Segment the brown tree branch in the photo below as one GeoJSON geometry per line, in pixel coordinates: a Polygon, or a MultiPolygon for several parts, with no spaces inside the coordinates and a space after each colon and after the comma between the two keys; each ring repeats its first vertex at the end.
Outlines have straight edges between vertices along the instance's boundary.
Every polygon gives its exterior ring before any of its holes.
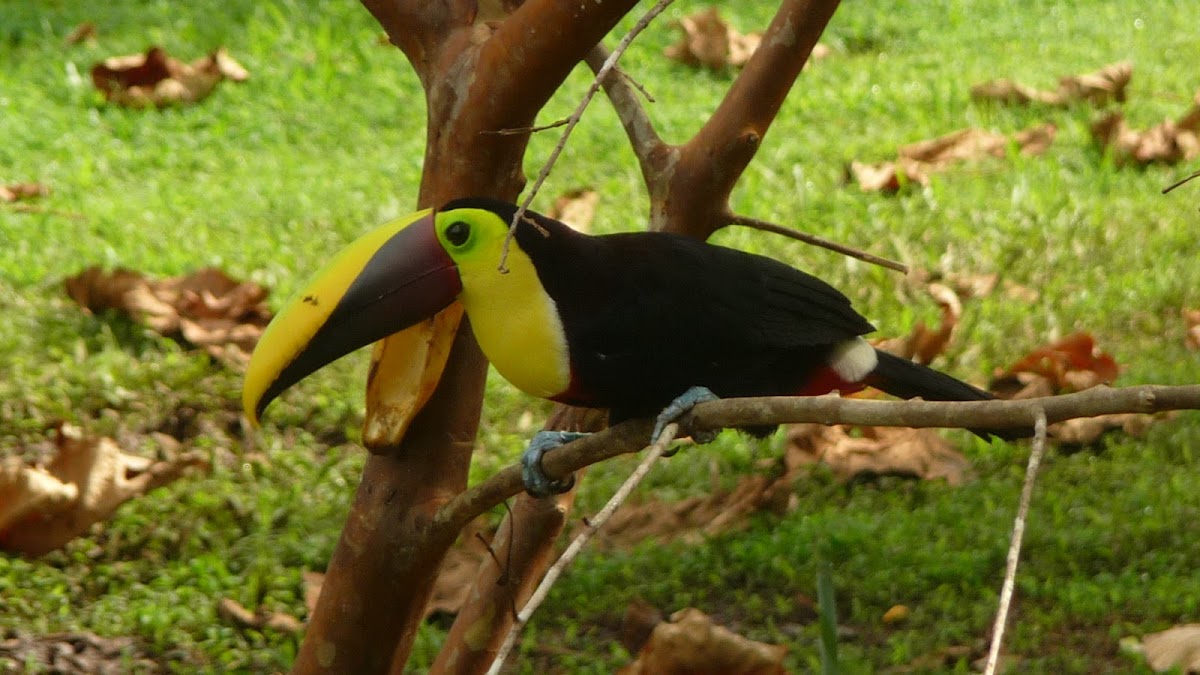
{"type": "MultiPolygon", "coordinates": [[[[644,177],[648,177],[661,172],[673,149],[661,139],[638,97],[638,93],[627,78],[618,70],[600,82],[620,121],[630,142],[644,177]]],[[[586,62],[593,72],[598,74],[610,55],[609,49],[598,43],[585,57],[586,62]]]]}
{"type": "MultiPolygon", "coordinates": [[[[1120,413],[1150,413],[1171,410],[1200,409],[1200,385],[1171,386],[1145,385],[1121,388],[1098,387],[1074,394],[1029,399],[961,402],[863,400],[835,397],[775,397],[727,399],[699,404],[679,422],[685,429],[702,430],[794,423],[847,424],[883,426],[1005,429],[1031,427],[1039,409],[1044,411],[1049,424],[1075,418],[1120,413]]],[[[653,423],[649,420],[632,420],[557,448],[544,456],[543,465],[549,476],[563,476],[591,464],[644,448],[653,423]]],[[[436,513],[435,522],[455,524],[459,528],[481,513],[523,489],[519,467],[512,465],[449,501],[436,513]]]]}
{"type": "Polygon", "coordinates": [[[777,224],[745,216],[734,214],[729,217],[731,223],[788,237],[815,246],[823,248],[870,263],[907,274],[909,267],[899,262],[877,256],[871,253],[777,224]]]}
{"type": "Polygon", "coordinates": [[[729,222],[728,200],[734,186],[757,151],[766,132],[838,5],[840,0],[783,0],[761,43],[706,124],[680,151],[677,161],[669,164],[669,169],[646,179],[651,193],[651,224],[653,228],[679,232],[704,239],[729,222]]]}
{"type": "MultiPolygon", "coordinates": [[[[492,548],[496,558],[484,561],[463,605],[448,634],[430,672],[464,674],[484,672],[494,660],[503,640],[514,620],[515,608],[524,604],[549,565],[554,545],[573,505],[575,490],[555,497],[536,499],[524,493],[517,496],[516,504],[502,522],[492,548]]],[[[550,430],[595,432],[605,427],[607,411],[569,407],[558,405],[544,427],[550,430]]],[[[576,487],[581,483],[584,471],[576,472],[576,487]]]]}
{"type": "Polygon", "coordinates": [[[517,621],[513,623],[489,670],[487,675],[498,675],[520,632],[548,595],[549,591],[565,569],[577,558],[587,543],[605,524],[648,474],[656,461],[661,458],[679,431],[679,424],[671,423],[665,427],[644,458],[596,516],[586,522],[584,529],[580,532],[546,574],[519,614],[517,621]]]}

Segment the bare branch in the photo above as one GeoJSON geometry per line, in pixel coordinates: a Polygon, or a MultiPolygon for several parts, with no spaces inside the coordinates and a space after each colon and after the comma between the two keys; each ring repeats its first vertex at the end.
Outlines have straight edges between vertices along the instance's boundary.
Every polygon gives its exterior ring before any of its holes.
{"type": "Polygon", "coordinates": [[[664,453],[679,432],[679,424],[671,423],[666,426],[645,457],[596,516],[586,522],[585,528],[571,543],[546,574],[510,629],[508,634],[489,670],[487,675],[498,675],[518,636],[531,617],[533,612],[540,606],[561,574],[578,556],[585,546],[647,475],[654,464],[664,453]]]}
{"type": "Polygon", "coordinates": [[[679,157],[664,174],[647,180],[651,191],[651,223],[654,228],[679,232],[703,239],[727,223],[728,200],[734,186],[757,151],[766,132],[838,5],[840,0],[784,0],[762,39],[761,43],[732,85],[714,113],[696,135],[680,149],[679,157]]]}
{"type": "Polygon", "coordinates": [[[1199,170],[1162,189],[1162,193],[1166,194],[1188,182],[1200,176],[1200,170],[1199,170]]]}
{"type": "Polygon", "coordinates": [[[1035,435],[1016,514],[1007,557],[1005,574],[992,636],[992,640],[985,668],[985,675],[991,675],[995,673],[1007,617],[1013,594],[1022,541],[1037,472],[1045,450],[1047,431],[1047,421],[1045,413],[1039,409],[1035,423],[1035,435]]]}
{"type": "MultiPolygon", "coordinates": [[[[1173,386],[1145,385],[1115,389],[1099,387],[1068,395],[1027,399],[960,402],[860,400],[831,396],[742,398],[700,403],[680,421],[681,425],[697,431],[791,423],[847,424],[885,426],[965,428],[1030,428],[1039,410],[1043,410],[1050,424],[1073,418],[1132,412],[1148,413],[1171,410],[1200,409],[1200,385],[1173,386]]],[[[550,476],[563,476],[584,467],[621,454],[642,450],[652,427],[651,420],[632,420],[557,448],[543,457],[543,467],[550,476]]],[[[458,530],[469,520],[523,489],[519,466],[510,466],[447,502],[434,517],[435,522],[452,524],[458,530]]]]}
{"type": "MultiPolygon", "coordinates": [[[[619,77],[606,77],[600,81],[629,139],[645,180],[649,186],[651,176],[662,171],[671,149],[659,136],[637,95],[634,83],[618,69],[619,77]]],[[[595,46],[584,59],[593,71],[598,74],[610,57],[610,52],[601,44],[595,46]]]]}
{"type": "Polygon", "coordinates": [[[499,269],[504,272],[509,248],[517,226],[556,162],[573,130],[580,120],[586,108],[599,89],[601,83],[615,66],[617,61],[636,37],[659,14],[674,0],[660,0],[641,17],[624,37],[597,73],[594,80],[569,118],[565,129],[558,142],[544,163],[534,183],[514,214],[508,235],[505,240],[500,262],[499,269]]]}
{"type": "Polygon", "coordinates": [[[729,217],[731,223],[777,234],[840,253],[844,255],[906,274],[909,270],[908,266],[846,245],[841,244],[810,234],[770,222],[735,214],[729,217]]]}

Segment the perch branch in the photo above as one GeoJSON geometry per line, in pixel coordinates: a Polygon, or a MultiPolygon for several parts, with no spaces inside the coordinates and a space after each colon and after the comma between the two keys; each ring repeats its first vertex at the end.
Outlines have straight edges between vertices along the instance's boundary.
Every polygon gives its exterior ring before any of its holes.
{"type": "MultiPolygon", "coordinates": [[[[1048,425],[1068,419],[1118,413],[1150,413],[1169,410],[1200,409],[1200,385],[1171,386],[1145,385],[1122,388],[1097,387],[1079,393],[1030,399],[961,402],[858,400],[833,396],[811,397],[771,397],[732,399],[700,403],[679,423],[697,431],[789,423],[810,423],[916,427],[977,428],[1028,428],[1040,408],[1045,411],[1048,425]]],[[[543,466],[551,476],[562,476],[600,461],[643,448],[652,426],[651,420],[632,420],[565,445],[544,455],[543,466]]],[[[437,512],[434,522],[460,529],[467,521],[523,490],[519,466],[510,466],[448,501],[437,512]]]]}
{"type": "Polygon", "coordinates": [[[1006,564],[1006,569],[990,648],[985,667],[985,675],[993,675],[996,668],[1008,613],[1012,598],[1024,531],[1036,477],[1045,449],[1047,430],[1047,421],[1045,412],[1038,410],[1035,424],[1035,434],[1017,511],[1014,522],[1006,564]]]}
{"type": "Polygon", "coordinates": [[[1200,170],[1199,170],[1187,176],[1168,186],[1162,189],[1162,193],[1166,194],[1188,182],[1200,176],[1200,170]]]}
{"type": "Polygon", "coordinates": [[[906,274],[909,270],[908,265],[877,256],[871,253],[777,224],[749,217],[734,214],[730,218],[731,223],[784,236],[815,246],[827,249],[844,255],[906,274]]]}
{"type": "Polygon", "coordinates": [[[585,546],[647,475],[654,464],[664,453],[679,431],[679,424],[671,423],[666,426],[645,457],[596,516],[585,524],[585,528],[571,543],[555,563],[551,566],[538,586],[518,615],[489,670],[487,675],[498,675],[518,636],[533,614],[547,596],[551,588],[564,571],[578,556],[585,546]]]}

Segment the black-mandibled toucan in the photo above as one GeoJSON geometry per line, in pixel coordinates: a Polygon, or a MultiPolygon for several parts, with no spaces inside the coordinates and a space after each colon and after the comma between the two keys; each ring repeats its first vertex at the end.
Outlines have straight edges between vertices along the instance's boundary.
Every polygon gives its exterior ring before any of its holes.
{"type": "Polygon", "coordinates": [[[457,299],[462,303],[480,347],[502,376],[528,394],[572,405],[610,409],[610,423],[657,414],[693,387],[705,387],[720,397],[849,393],[870,385],[896,396],[932,400],[984,400],[990,394],[942,373],[877,350],[859,336],[875,330],[844,295],[821,280],[775,260],[666,233],[644,232],[589,236],[531,210],[517,227],[503,272],[498,265],[516,205],[491,199],[467,198],[387,224],[347,247],[280,313],[259,342],[247,372],[243,398],[245,412],[253,421],[285,389],[340,356],[424,320],[457,299]]]}

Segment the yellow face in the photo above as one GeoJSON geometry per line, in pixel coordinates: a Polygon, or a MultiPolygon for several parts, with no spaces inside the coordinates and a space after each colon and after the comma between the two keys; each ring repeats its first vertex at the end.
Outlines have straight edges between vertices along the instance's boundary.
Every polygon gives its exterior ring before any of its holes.
{"type": "Polygon", "coordinates": [[[504,273],[499,269],[510,224],[492,211],[478,208],[460,208],[435,214],[435,229],[439,242],[457,266],[463,289],[459,297],[468,316],[477,340],[485,354],[503,377],[525,392],[538,397],[548,398],[564,392],[570,384],[569,352],[555,301],[546,293],[531,259],[513,240],[509,244],[504,273]]]}

